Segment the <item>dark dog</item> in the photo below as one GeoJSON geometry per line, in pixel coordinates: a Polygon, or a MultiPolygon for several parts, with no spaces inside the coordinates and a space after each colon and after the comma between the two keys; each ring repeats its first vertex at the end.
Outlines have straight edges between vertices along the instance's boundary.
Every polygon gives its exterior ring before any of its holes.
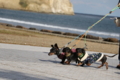
{"type": "Polygon", "coordinates": [[[48,54],[49,56],[53,55],[57,55],[58,58],[62,60],[60,63],[65,64],[63,63],[70,64],[71,61],[76,61],[77,57],[77,56],[74,50],[76,49],[72,49],[72,50],[68,47],[63,48],[61,52],[57,44],[54,45],[51,45],[52,48],[51,48],[49,53],[48,54]],[[67,60],[65,63],[66,58],[67,60]]]}
{"type": "Polygon", "coordinates": [[[67,61],[64,63],[69,64],[70,64],[71,61],[75,61],[76,63],[77,59],[76,49],[71,49],[68,47],[67,47],[63,49],[64,54],[65,53],[67,61]]]}
{"type": "MultiPolygon", "coordinates": [[[[66,57],[64,53],[60,52],[60,50],[57,44],[51,45],[52,48],[51,48],[49,53],[48,54],[49,56],[53,55],[57,55],[58,58],[62,60],[60,63],[64,64],[66,57]]],[[[63,48],[63,50],[64,50],[64,49],[63,48]]]]}
{"type": "Polygon", "coordinates": [[[78,63],[77,66],[87,64],[85,65],[89,66],[93,63],[97,61],[101,61],[103,63],[99,66],[97,67],[100,68],[105,64],[106,65],[106,69],[108,69],[108,63],[105,61],[107,61],[107,57],[113,57],[117,55],[118,54],[116,54],[112,56],[105,55],[101,53],[95,54],[88,54],[90,55],[86,56],[86,59],[83,61],[80,60],[84,57],[85,57],[84,55],[88,53],[84,52],[84,50],[81,50],[79,47],[77,50],[76,48],[76,53],[78,57],[78,61],[77,59],[78,63]]]}

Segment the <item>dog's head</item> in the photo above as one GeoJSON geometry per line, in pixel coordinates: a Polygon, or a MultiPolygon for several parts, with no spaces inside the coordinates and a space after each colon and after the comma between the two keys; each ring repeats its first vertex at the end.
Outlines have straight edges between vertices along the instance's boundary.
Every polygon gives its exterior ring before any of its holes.
{"type": "Polygon", "coordinates": [[[50,55],[48,56],[55,55],[59,52],[59,48],[57,44],[51,45],[52,48],[51,48],[49,53],[47,54],[50,55]]]}
{"type": "Polygon", "coordinates": [[[85,53],[85,52],[84,48],[77,48],[76,51],[77,56],[79,56],[84,53],[85,53]]]}
{"type": "Polygon", "coordinates": [[[69,47],[65,47],[63,50],[64,54],[65,52],[66,57],[69,57],[71,54],[71,49],[69,47]]]}

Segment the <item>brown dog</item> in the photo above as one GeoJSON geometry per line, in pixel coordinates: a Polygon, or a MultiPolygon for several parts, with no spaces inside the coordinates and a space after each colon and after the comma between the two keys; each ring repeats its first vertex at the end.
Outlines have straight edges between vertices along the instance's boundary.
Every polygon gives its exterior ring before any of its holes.
{"type": "Polygon", "coordinates": [[[64,64],[66,57],[64,53],[62,52],[60,52],[60,50],[57,44],[51,45],[52,48],[51,48],[49,53],[48,54],[49,56],[53,55],[57,55],[58,58],[62,60],[62,61],[59,63],[64,64]]]}
{"type": "Polygon", "coordinates": [[[91,54],[87,55],[85,60],[83,61],[80,60],[84,58],[85,58],[85,54],[86,54],[88,53],[83,53],[81,49],[82,48],[78,48],[77,50],[76,48],[76,52],[78,56],[78,62],[77,66],[87,64],[85,65],[89,66],[93,63],[97,61],[101,61],[103,63],[99,66],[97,67],[100,68],[104,65],[106,65],[106,69],[108,69],[108,63],[105,61],[107,61],[107,57],[113,57],[117,55],[118,54],[116,54],[112,56],[104,55],[103,53],[91,54]]]}

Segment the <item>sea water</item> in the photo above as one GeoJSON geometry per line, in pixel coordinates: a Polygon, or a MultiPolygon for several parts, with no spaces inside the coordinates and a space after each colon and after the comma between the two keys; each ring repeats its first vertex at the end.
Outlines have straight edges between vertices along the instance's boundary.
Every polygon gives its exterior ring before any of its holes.
{"type": "MultiPolygon", "coordinates": [[[[46,29],[56,31],[69,32],[71,33],[84,34],[84,33],[88,28],[89,27],[95,23],[103,17],[105,15],[97,15],[85,14],[77,13],[74,15],[65,15],[49,14],[41,13],[31,12],[15,10],[0,9],[0,22],[7,23],[15,25],[21,25],[28,28],[32,27],[36,28],[40,30],[41,29],[46,29]]],[[[99,23],[94,26],[89,32],[88,34],[90,34],[96,36],[103,37],[107,38],[110,37],[119,39],[120,29],[120,27],[117,27],[113,19],[109,19],[113,17],[112,16],[108,16],[99,23]]]]}

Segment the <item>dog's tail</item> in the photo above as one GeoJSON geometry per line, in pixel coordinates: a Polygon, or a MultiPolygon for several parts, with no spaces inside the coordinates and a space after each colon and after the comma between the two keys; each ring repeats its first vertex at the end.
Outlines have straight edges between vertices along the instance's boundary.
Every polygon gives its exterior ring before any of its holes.
{"type": "Polygon", "coordinates": [[[107,55],[104,56],[110,57],[114,57],[119,54],[115,54],[111,56],[107,55]]]}

